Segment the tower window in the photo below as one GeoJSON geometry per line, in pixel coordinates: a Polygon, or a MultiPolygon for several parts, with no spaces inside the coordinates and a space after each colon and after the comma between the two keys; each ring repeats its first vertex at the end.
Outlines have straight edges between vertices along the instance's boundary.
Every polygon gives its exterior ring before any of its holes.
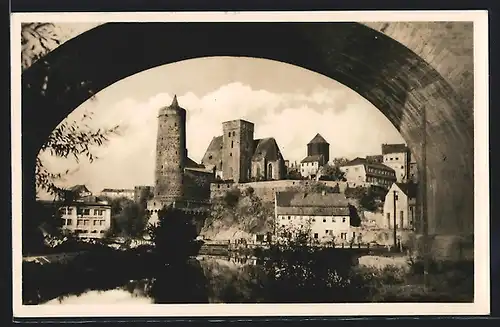
{"type": "Polygon", "coordinates": [[[231,147],[232,149],[234,145],[234,141],[231,141],[231,147]]]}
{"type": "Polygon", "coordinates": [[[232,157],[232,153],[230,153],[230,157],[232,157]]]}
{"type": "Polygon", "coordinates": [[[234,132],[233,130],[232,135],[235,136],[235,131],[234,132]]]}
{"type": "Polygon", "coordinates": [[[228,135],[228,137],[231,137],[231,132],[229,132],[228,135]]]}

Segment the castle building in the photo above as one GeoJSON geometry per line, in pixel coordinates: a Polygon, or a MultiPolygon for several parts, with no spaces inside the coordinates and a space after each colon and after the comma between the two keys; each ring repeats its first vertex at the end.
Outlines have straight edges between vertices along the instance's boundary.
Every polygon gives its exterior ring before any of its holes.
{"type": "Polygon", "coordinates": [[[214,169],[205,169],[205,166],[198,164],[188,157],[186,145],[186,110],[179,105],[175,95],[172,104],[159,110],[156,149],[155,182],[152,199],[147,202],[147,209],[151,215],[150,223],[155,223],[158,218],[156,213],[165,206],[173,205],[175,207],[183,209],[198,207],[198,203],[204,203],[209,201],[210,191],[210,184],[214,178],[214,169]]]}
{"type": "Polygon", "coordinates": [[[318,173],[321,167],[328,163],[329,159],[329,144],[320,134],[316,134],[316,135],[307,145],[307,155],[301,162],[300,172],[302,177],[314,178],[318,173]]]}
{"type": "Polygon", "coordinates": [[[253,181],[270,180],[276,180],[283,179],[286,173],[285,162],[275,139],[273,138],[254,139],[254,124],[248,121],[239,119],[237,120],[227,121],[222,123],[223,135],[219,136],[213,138],[208,147],[202,160],[202,165],[208,168],[210,167],[215,170],[215,175],[219,180],[232,181],[238,183],[253,181]]]}

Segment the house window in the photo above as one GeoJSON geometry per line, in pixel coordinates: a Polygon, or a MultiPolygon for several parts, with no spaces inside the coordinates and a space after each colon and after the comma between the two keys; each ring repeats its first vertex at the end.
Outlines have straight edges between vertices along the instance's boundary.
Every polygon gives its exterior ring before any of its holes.
{"type": "Polygon", "coordinates": [[[73,208],[67,208],[67,214],[71,215],[73,211],[73,208]]]}
{"type": "Polygon", "coordinates": [[[335,219],[336,218],[332,217],[332,223],[335,223],[335,219]]]}
{"type": "Polygon", "coordinates": [[[84,224],[82,219],[78,219],[77,221],[77,225],[80,226],[84,224]]]}
{"type": "Polygon", "coordinates": [[[229,157],[232,157],[232,153],[228,154],[231,156],[229,157]]]}
{"type": "Polygon", "coordinates": [[[72,225],[72,219],[67,219],[66,221],[66,225],[72,225]]]}
{"type": "Polygon", "coordinates": [[[281,217],[283,221],[285,218],[284,216],[281,217]]]}
{"type": "Polygon", "coordinates": [[[389,228],[391,224],[390,221],[390,213],[387,213],[386,218],[387,216],[387,224],[389,228]]]}
{"type": "Polygon", "coordinates": [[[344,223],[346,222],[346,218],[344,216],[342,219],[343,224],[344,223]]]}
{"type": "Polygon", "coordinates": [[[403,228],[404,224],[403,225],[404,219],[404,211],[400,211],[400,228],[403,228]]]}
{"type": "Polygon", "coordinates": [[[324,224],[326,222],[326,218],[324,218],[323,220],[324,224]]]}
{"type": "Polygon", "coordinates": [[[288,216],[288,220],[292,219],[290,218],[292,217],[288,216]]]}
{"type": "Polygon", "coordinates": [[[105,220],[100,220],[100,224],[101,226],[105,225],[105,220]]]}
{"type": "Polygon", "coordinates": [[[314,233],[314,238],[317,239],[318,239],[318,233],[314,233]]]}
{"type": "Polygon", "coordinates": [[[98,221],[96,220],[95,221],[94,219],[93,224],[95,227],[98,223],[98,221]]]}
{"type": "Polygon", "coordinates": [[[229,132],[228,135],[228,137],[231,137],[231,132],[229,132]]]}
{"type": "Polygon", "coordinates": [[[325,230],[325,234],[328,234],[329,232],[329,230],[325,230]]]}
{"type": "Polygon", "coordinates": [[[232,135],[235,136],[235,131],[234,132],[233,130],[232,135]]]}
{"type": "Polygon", "coordinates": [[[84,221],[84,225],[87,226],[89,225],[89,220],[87,219],[85,220],[84,221]]]}
{"type": "Polygon", "coordinates": [[[285,226],[286,225],[282,225],[283,229],[285,226]]]}

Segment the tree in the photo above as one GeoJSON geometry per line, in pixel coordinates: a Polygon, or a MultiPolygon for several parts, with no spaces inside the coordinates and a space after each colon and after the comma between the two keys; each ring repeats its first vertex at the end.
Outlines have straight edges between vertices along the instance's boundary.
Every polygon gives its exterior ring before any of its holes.
{"type": "Polygon", "coordinates": [[[196,228],[192,217],[184,211],[169,206],[161,209],[158,213],[158,225],[149,227],[149,234],[155,246],[155,252],[162,261],[166,263],[175,263],[185,262],[192,253],[193,249],[194,241],[196,237],[196,228]]]}
{"type": "Polygon", "coordinates": [[[332,166],[336,167],[340,167],[349,162],[349,159],[348,159],[344,157],[340,157],[332,159],[332,166]]]}
{"type": "MultiPolygon", "coordinates": [[[[64,121],[52,131],[47,140],[41,148],[35,164],[35,184],[37,192],[43,190],[62,200],[66,194],[61,186],[57,185],[63,177],[68,175],[69,171],[57,172],[50,169],[43,161],[41,155],[45,153],[60,158],[72,158],[78,162],[82,157],[92,162],[97,158],[92,149],[108,142],[110,136],[118,133],[119,126],[114,126],[110,128],[98,129],[92,128],[86,124],[93,114],[91,112],[83,115],[80,121],[64,121]]],[[[40,60],[62,42],[62,37],[57,32],[53,23],[24,23],[21,27],[21,63],[23,72],[35,62],[40,60]]],[[[32,240],[39,239],[39,229],[41,222],[34,210],[32,214],[28,214],[23,217],[23,253],[37,251],[43,246],[40,242],[32,240]]],[[[44,69],[43,83],[29,84],[27,85],[30,90],[45,97],[52,74],[50,64],[44,61],[42,65],[44,69]]],[[[91,87],[89,81],[82,81],[76,87],[92,96],[96,93],[91,87]]],[[[67,92],[72,91],[71,86],[67,86],[67,92]]]]}
{"type": "Polygon", "coordinates": [[[111,218],[112,222],[108,236],[118,236],[141,237],[145,233],[149,217],[146,208],[139,203],[136,202],[124,197],[113,199],[107,199],[111,206],[111,218]]]}
{"type": "MultiPolygon", "coordinates": [[[[80,121],[63,121],[51,134],[40,150],[40,154],[47,153],[53,156],[64,158],[72,158],[78,162],[82,157],[92,162],[97,158],[93,151],[93,147],[101,146],[108,142],[110,136],[118,133],[119,126],[117,125],[110,128],[96,129],[90,127],[87,123],[91,118],[93,114],[92,112],[84,114],[80,121]]],[[[21,27],[21,38],[22,48],[21,58],[23,71],[30,67],[33,63],[39,60],[62,42],[62,37],[58,34],[54,24],[50,23],[23,23],[21,27]]],[[[53,195],[64,196],[63,189],[55,184],[70,172],[53,172],[46,166],[39,155],[36,161],[36,187],[46,191],[53,195]]],[[[44,95],[49,81],[50,67],[47,67],[47,73],[44,84],[39,86],[39,93],[44,95]]],[[[82,82],[82,87],[84,87],[89,83],[82,82]]],[[[88,92],[92,94],[95,92],[89,88],[88,92]]]]}
{"type": "Polygon", "coordinates": [[[346,181],[344,172],[340,170],[339,166],[335,166],[328,164],[322,167],[320,180],[337,181],[346,181]]]}

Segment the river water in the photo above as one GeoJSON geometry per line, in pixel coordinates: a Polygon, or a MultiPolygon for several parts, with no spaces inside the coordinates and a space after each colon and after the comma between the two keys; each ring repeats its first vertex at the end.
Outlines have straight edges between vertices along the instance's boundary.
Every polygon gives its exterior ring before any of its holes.
{"type": "MultiPolygon", "coordinates": [[[[81,294],[67,294],[43,303],[42,305],[109,304],[142,304],[165,303],[217,303],[226,302],[229,294],[227,287],[237,288],[237,281],[249,278],[251,272],[258,268],[257,259],[253,257],[231,257],[200,255],[193,259],[184,267],[176,269],[174,277],[169,270],[154,277],[138,280],[130,280],[124,285],[108,290],[90,289],[81,294]]],[[[245,298],[240,298],[238,302],[245,302],[245,298]]]]}

